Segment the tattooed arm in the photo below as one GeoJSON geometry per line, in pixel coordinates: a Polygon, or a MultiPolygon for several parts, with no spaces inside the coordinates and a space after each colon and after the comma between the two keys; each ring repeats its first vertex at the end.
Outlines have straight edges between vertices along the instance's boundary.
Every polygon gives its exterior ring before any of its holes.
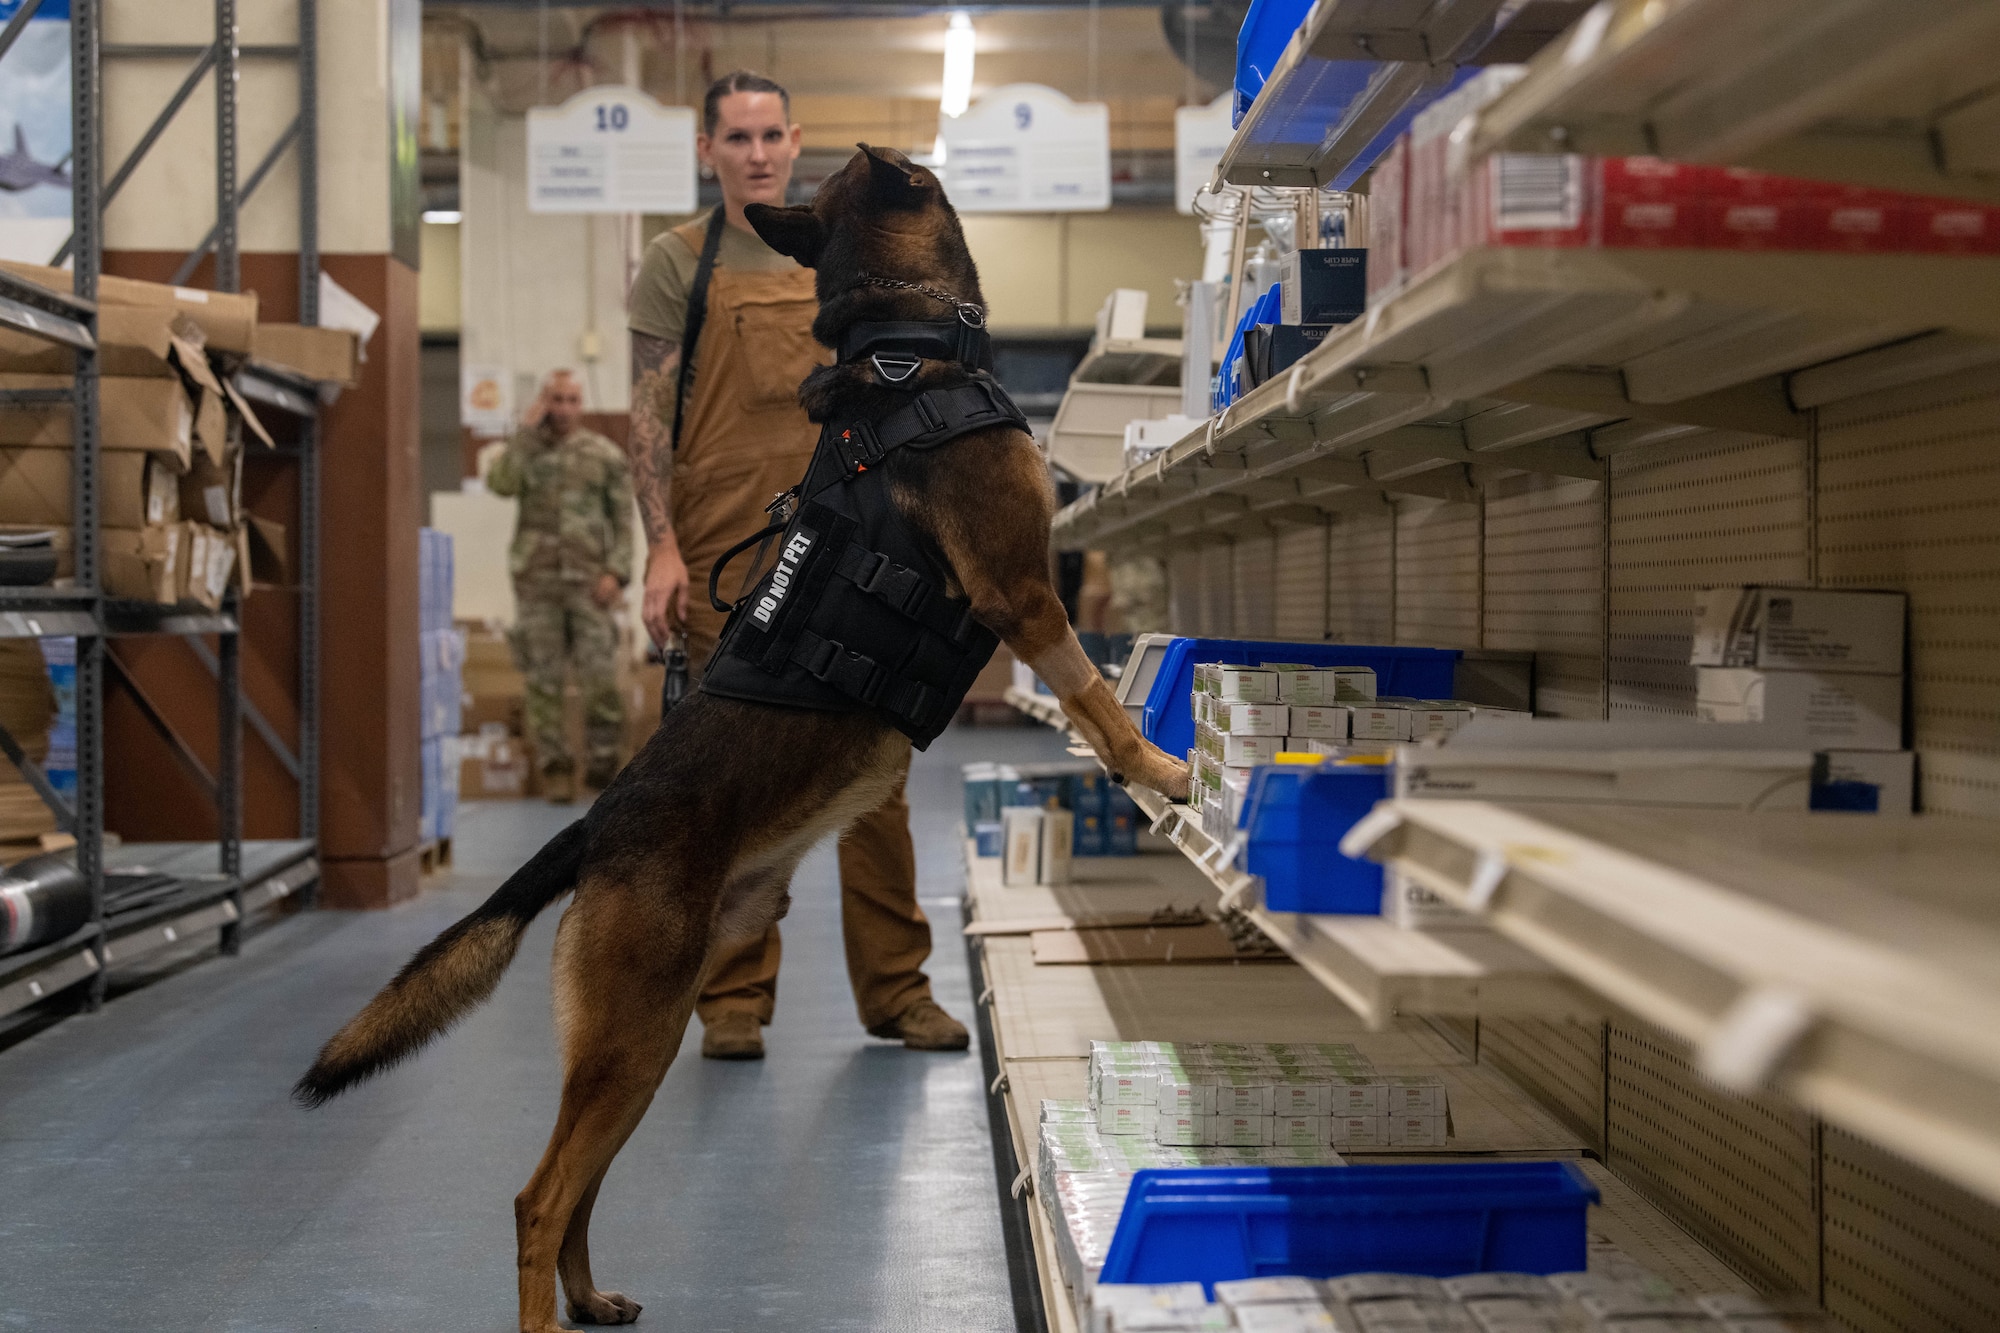
{"type": "Polygon", "coordinates": [[[688,572],[680,552],[672,523],[671,492],[673,459],[672,432],[681,349],[677,343],[632,331],[631,338],[631,428],[629,438],[633,483],[648,547],[642,616],[645,627],[656,643],[665,644],[670,628],[685,624],[688,605],[688,572]]]}

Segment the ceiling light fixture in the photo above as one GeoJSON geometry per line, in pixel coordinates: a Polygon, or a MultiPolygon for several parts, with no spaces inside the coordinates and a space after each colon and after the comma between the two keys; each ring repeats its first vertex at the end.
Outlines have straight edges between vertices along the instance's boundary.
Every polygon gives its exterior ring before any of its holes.
{"type": "Polygon", "coordinates": [[[965,12],[958,12],[951,15],[945,37],[940,111],[943,115],[955,117],[965,112],[969,105],[974,73],[976,36],[969,17],[965,12]]]}
{"type": "Polygon", "coordinates": [[[454,225],[462,222],[462,213],[458,210],[423,210],[421,217],[422,222],[429,224],[437,224],[454,225]]]}

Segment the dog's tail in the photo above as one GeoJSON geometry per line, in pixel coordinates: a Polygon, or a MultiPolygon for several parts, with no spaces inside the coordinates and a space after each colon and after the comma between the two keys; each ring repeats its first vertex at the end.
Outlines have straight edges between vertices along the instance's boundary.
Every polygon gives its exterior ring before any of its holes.
{"type": "Polygon", "coordinates": [[[297,1082],[292,1095],[302,1105],[315,1108],[351,1086],[411,1056],[489,996],[512,959],[529,924],[542,909],[575,886],[587,843],[586,821],[578,820],[553,838],[481,905],[418,952],[369,1004],[326,1043],[312,1068],[297,1082]]]}

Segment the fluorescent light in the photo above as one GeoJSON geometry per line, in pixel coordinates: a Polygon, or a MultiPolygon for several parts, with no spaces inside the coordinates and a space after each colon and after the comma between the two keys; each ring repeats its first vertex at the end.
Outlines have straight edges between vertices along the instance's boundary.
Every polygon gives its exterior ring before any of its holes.
{"type": "Polygon", "coordinates": [[[976,37],[968,15],[959,11],[951,16],[945,37],[942,84],[940,108],[943,115],[959,116],[968,108],[974,73],[976,37]]]}
{"type": "Polygon", "coordinates": [[[462,222],[462,213],[458,210],[424,210],[421,216],[423,222],[429,224],[437,224],[454,225],[462,222]]]}

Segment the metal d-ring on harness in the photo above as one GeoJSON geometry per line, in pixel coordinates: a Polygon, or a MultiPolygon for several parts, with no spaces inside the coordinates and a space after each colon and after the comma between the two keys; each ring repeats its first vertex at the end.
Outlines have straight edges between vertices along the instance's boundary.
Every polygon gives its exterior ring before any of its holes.
{"type": "Polygon", "coordinates": [[[823,710],[875,712],[923,747],[947,725],[997,644],[997,637],[971,617],[971,602],[950,592],[950,571],[929,539],[912,527],[892,500],[880,462],[897,449],[935,449],[969,433],[1003,424],[1026,430],[1025,418],[983,367],[991,361],[981,308],[917,284],[881,279],[871,284],[909,287],[955,306],[948,321],[885,321],[854,325],[842,337],[842,361],[870,360],[888,387],[908,382],[924,359],[957,361],[971,373],[955,386],[903,392],[903,402],[876,417],[827,420],[805,479],[773,508],[774,523],[723,555],[710,574],[710,601],[731,616],[701,688],[724,697],[823,710]],[[722,569],[733,556],[776,536],[777,559],[732,607],[718,594],[722,569]]]}

